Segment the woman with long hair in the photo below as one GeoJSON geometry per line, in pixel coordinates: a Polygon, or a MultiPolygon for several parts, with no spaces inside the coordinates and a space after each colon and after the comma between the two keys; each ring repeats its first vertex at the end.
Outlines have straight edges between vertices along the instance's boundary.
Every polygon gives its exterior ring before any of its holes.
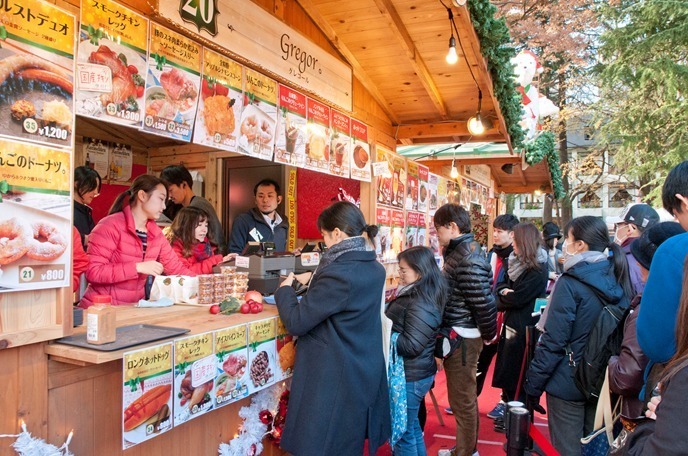
{"type": "Polygon", "coordinates": [[[378,232],[377,226],[367,224],[359,208],[348,202],[335,202],[318,216],[317,225],[327,247],[313,276],[307,293],[299,301],[292,286],[295,275],[290,274],[276,291],[275,298],[280,317],[289,333],[299,337],[287,417],[281,441],[281,448],[294,455],[320,455],[361,456],[366,438],[370,454],[374,454],[390,435],[390,414],[381,317],[381,308],[385,279],[385,268],[378,263],[370,242],[378,232]]]}
{"type": "Polygon", "coordinates": [[[166,231],[166,236],[182,264],[197,274],[211,274],[213,266],[233,258],[237,254],[229,254],[223,257],[221,254],[217,254],[218,245],[208,227],[208,214],[202,209],[188,205],[179,211],[170,227],[166,231]]]}
{"type": "Polygon", "coordinates": [[[506,396],[506,401],[525,400],[521,388],[525,367],[523,363],[526,346],[526,326],[534,326],[537,319],[532,316],[535,300],[545,295],[548,277],[547,254],[542,246],[539,232],[536,226],[530,223],[519,223],[513,229],[513,251],[510,255],[506,281],[497,286],[497,309],[504,312],[504,323],[499,339],[495,371],[492,383],[494,387],[501,388],[506,396]]]}
{"type": "Polygon", "coordinates": [[[397,353],[403,358],[406,384],[407,412],[407,426],[406,431],[394,446],[394,456],[426,456],[426,449],[418,417],[419,406],[432,385],[437,368],[434,356],[435,341],[442,319],[447,292],[446,282],[436,262],[432,251],[426,247],[416,246],[401,252],[398,256],[398,271],[401,286],[395,299],[388,304],[385,314],[393,322],[392,331],[399,334],[397,341],[397,353]]]}
{"type": "Polygon", "coordinates": [[[96,170],[85,166],[75,167],[74,174],[74,219],[73,223],[80,235],[82,245],[84,249],[87,247],[88,237],[94,228],[95,224],[92,214],[91,204],[93,199],[97,197],[101,189],[101,178],[96,170]]]}
{"type": "Polygon", "coordinates": [[[664,371],[658,388],[660,395],[652,398],[645,415],[652,420],[645,420],[634,429],[626,446],[627,450],[625,454],[632,456],[672,456],[685,455],[688,448],[688,435],[685,431],[685,412],[688,408],[688,256],[684,262],[681,298],[678,311],[676,329],[676,352],[667,365],[664,371]]]}
{"type": "Polygon", "coordinates": [[[134,180],[130,188],[118,196],[111,208],[108,216],[102,219],[91,233],[88,250],[90,262],[86,275],[89,285],[80,303],[81,307],[87,308],[92,304],[92,295],[105,294],[111,296],[113,305],[132,304],[145,297],[147,285],[153,282],[148,278],[160,275],[196,275],[181,263],[167,241],[162,232],[155,222],[160,216],[165,207],[167,196],[166,188],[159,178],[149,175],[141,175],[134,180]]]}
{"type": "Polygon", "coordinates": [[[538,344],[526,378],[525,390],[531,403],[535,403],[543,392],[547,393],[548,418],[551,439],[556,449],[564,456],[580,454],[580,439],[592,432],[596,403],[585,399],[574,383],[575,366],[580,362],[587,339],[604,305],[616,305],[625,310],[633,294],[626,259],[619,246],[609,240],[606,223],[596,216],[583,216],[574,219],[566,225],[564,232],[566,239],[561,252],[565,257],[563,274],[559,278],[551,295],[550,302],[544,314],[544,332],[538,344]]]}

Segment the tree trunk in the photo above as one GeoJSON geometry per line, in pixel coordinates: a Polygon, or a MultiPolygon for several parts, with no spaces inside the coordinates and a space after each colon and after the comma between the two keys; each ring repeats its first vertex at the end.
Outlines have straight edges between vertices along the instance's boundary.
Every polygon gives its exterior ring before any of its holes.
{"type": "Polygon", "coordinates": [[[549,195],[545,195],[543,207],[543,224],[552,221],[553,197],[552,199],[549,195]]]}
{"type": "MultiPolygon", "coordinates": [[[[565,168],[569,160],[568,150],[566,121],[564,116],[560,116],[558,124],[559,157],[562,168],[565,168]]],[[[562,179],[565,195],[561,202],[561,226],[565,225],[573,218],[572,213],[572,203],[570,197],[570,183],[568,174],[564,174],[562,179]]],[[[564,111],[566,104],[566,93],[565,86],[566,78],[564,74],[558,74],[558,105],[561,111],[564,111]]]]}

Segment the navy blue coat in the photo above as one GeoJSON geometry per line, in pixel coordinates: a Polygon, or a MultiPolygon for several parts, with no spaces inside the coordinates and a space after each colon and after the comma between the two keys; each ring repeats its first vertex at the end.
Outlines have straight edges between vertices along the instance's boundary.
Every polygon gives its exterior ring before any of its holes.
{"type": "Polygon", "coordinates": [[[275,251],[282,252],[286,250],[286,243],[288,235],[289,223],[286,217],[280,214],[282,221],[280,224],[274,227],[274,232],[267,223],[261,212],[258,209],[254,208],[236,217],[232,226],[232,230],[230,235],[229,248],[229,253],[241,253],[248,242],[258,242],[249,233],[255,228],[260,234],[262,238],[260,242],[275,242],[275,251]]]}
{"type": "Polygon", "coordinates": [[[528,395],[538,397],[545,391],[558,398],[571,401],[584,401],[585,397],[576,387],[574,381],[575,366],[570,363],[567,348],[572,352],[573,361],[577,364],[580,360],[589,334],[595,323],[604,305],[615,304],[627,307],[629,302],[614,274],[612,261],[603,260],[595,263],[582,262],[573,266],[558,279],[552,295],[544,332],[536,348],[535,355],[527,374],[525,389],[528,395]]]}
{"type": "Polygon", "coordinates": [[[298,336],[295,364],[286,422],[281,443],[282,448],[295,456],[352,455],[359,456],[363,454],[364,440],[368,437],[371,454],[389,438],[391,428],[386,370],[382,341],[381,309],[385,270],[377,261],[373,251],[343,253],[330,264],[317,271],[305,296],[299,303],[292,287],[280,287],[275,294],[279,315],[289,333],[298,336]]]}

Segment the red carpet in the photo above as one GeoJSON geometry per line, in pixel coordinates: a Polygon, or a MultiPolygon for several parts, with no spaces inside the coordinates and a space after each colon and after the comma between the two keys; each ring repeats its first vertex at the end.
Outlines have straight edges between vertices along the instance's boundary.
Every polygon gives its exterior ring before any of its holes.
{"type": "MultiPolygon", "coordinates": [[[[441,426],[429,395],[425,398],[428,412],[425,430],[425,439],[428,456],[436,456],[439,449],[450,448],[454,445],[455,437],[455,420],[453,416],[448,414],[443,410],[448,406],[445,373],[440,371],[436,376],[433,392],[436,398],[442,418],[445,426],[441,426]]],[[[501,456],[506,455],[502,445],[506,442],[506,435],[493,431],[493,420],[489,419],[486,415],[500,399],[500,390],[491,387],[492,375],[491,367],[482,393],[479,397],[480,425],[478,445],[479,456],[501,456]]],[[[536,414],[535,424],[538,430],[548,438],[548,433],[546,416],[536,414]]],[[[388,444],[377,452],[377,456],[391,456],[391,450],[388,444]]],[[[541,404],[545,406],[544,399],[541,404]]]]}

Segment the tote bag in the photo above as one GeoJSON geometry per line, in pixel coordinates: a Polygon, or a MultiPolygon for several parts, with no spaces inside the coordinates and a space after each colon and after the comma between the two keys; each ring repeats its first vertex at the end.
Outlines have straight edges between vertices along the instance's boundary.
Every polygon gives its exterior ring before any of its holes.
{"type": "Polygon", "coordinates": [[[398,441],[407,429],[407,407],[406,384],[403,358],[397,352],[397,341],[399,333],[393,332],[391,337],[390,348],[390,353],[388,367],[388,378],[390,410],[391,414],[392,433],[390,439],[390,444],[393,448],[398,441]]]}
{"type": "Polygon", "coordinates": [[[607,456],[611,446],[615,439],[614,434],[614,426],[619,420],[622,400],[618,399],[613,411],[611,405],[611,398],[609,389],[608,368],[605,372],[604,381],[600,393],[596,411],[593,432],[587,436],[581,439],[581,456],[607,456]]]}

